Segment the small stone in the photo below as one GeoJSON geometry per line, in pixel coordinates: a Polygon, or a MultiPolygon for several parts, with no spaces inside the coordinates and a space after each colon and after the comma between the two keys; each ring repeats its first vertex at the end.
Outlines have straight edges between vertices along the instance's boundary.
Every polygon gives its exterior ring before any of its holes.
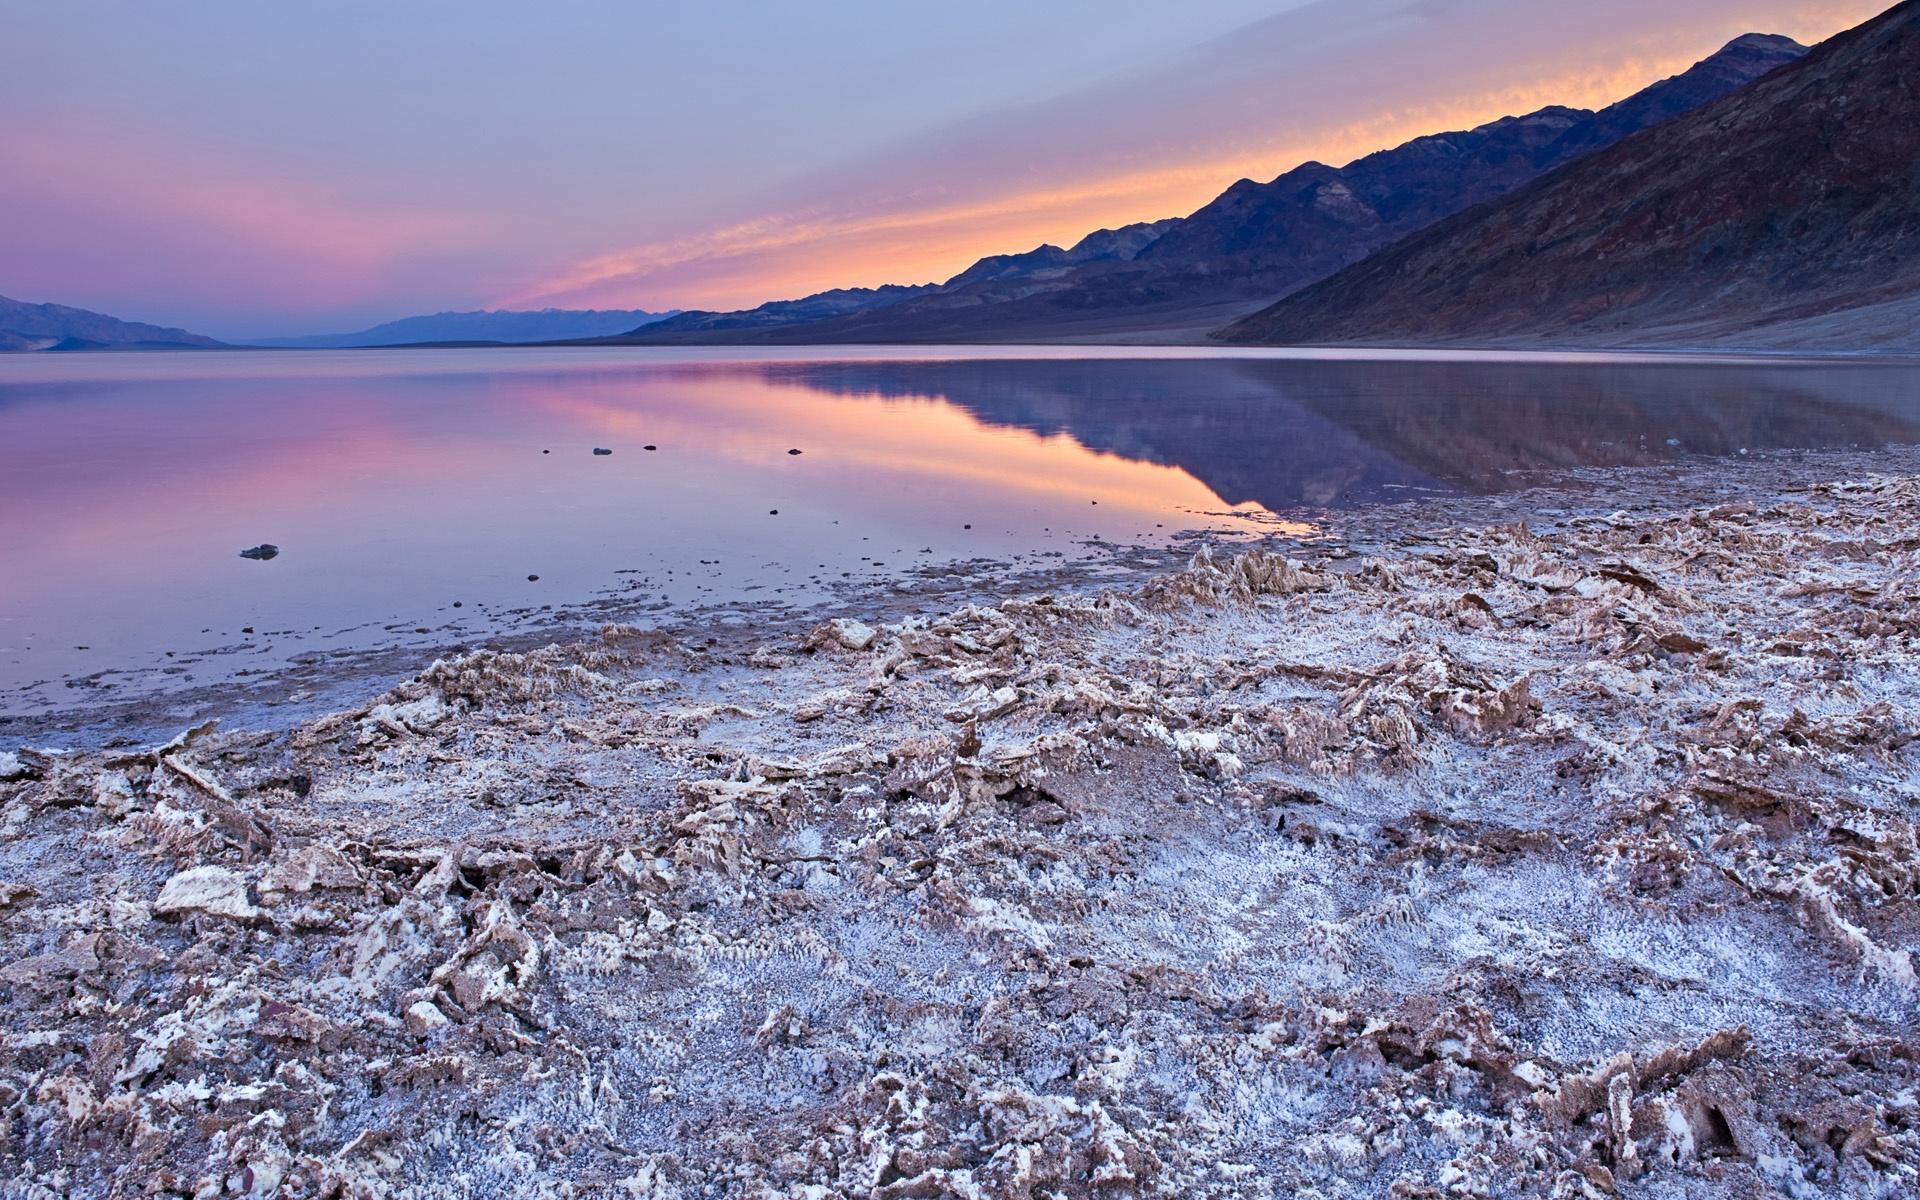
{"type": "Polygon", "coordinates": [[[526,579],[530,582],[537,582],[540,578],[540,576],[536,574],[529,574],[526,579]]]}
{"type": "Polygon", "coordinates": [[[982,686],[944,714],[947,719],[959,723],[978,722],[992,719],[1012,711],[1021,702],[1021,695],[1015,687],[1007,686],[991,691],[982,686]]]}
{"type": "Polygon", "coordinates": [[[63,950],[24,958],[0,969],[0,981],[15,985],[34,984],[88,974],[98,969],[101,965],[97,950],[100,934],[87,934],[63,950]]]}
{"type": "Polygon", "coordinates": [[[469,1010],[484,1006],[492,996],[496,973],[468,967],[453,972],[448,980],[448,986],[456,1003],[469,1010]]]}
{"type": "Polygon", "coordinates": [[[769,509],[769,515],[779,515],[779,510],[777,509],[769,509]]]}
{"type": "Polygon", "coordinates": [[[247,899],[247,884],[242,876],[224,867],[202,866],[176,874],[163,886],[154,903],[155,912],[161,914],[196,912],[239,919],[255,917],[260,911],[247,899]]]}
{"type": "Polygon", "coordinates": [[[649,443],[642,448],[647,451],[653,451],[657,450],[657,446],[649,443]]]}
{"type": "Polygon", "coordinates": [[[870,647],[877,638],[877,630],[861,621],[843,618],[826,621],[811,631],[804,644],[806,649],[816,649],[835,646],[854,651],[862,651],[870,647]]]}
{"type": "Polygon", "coordinates": [[[427,999],[415,1002],[406,1009],[404,1020],[407,1031],[417,1037],[424,1037],[436,1030],[449,1024],[449,1019],[437,1005],[427,999]]]}
{"type": "Polygon", "coordinates": [[[789,456],[798,456],[802,454],[801,450],[797,448],[792,448],[787,451],[789,456]]]}
{"type": "Polygon", "coordinates": [[[239,552],[239,556],[246,559],[262,561],[272,559],[280,553],[280,548],[273,544],[264,543],[245,549],[239,552]]]}
{"type": "Polygon", "coordinates": [[[1023,808],[1017,817],[1023,824],[1033,827],[1055,827],[1063,824],[1068,820],[1069,814],[1065,808],[1053,801],[1041,801],[1023,808]]]}
{"type": "Polygon", "coordinates": [[[598,456],[608,456],[614,452],[609,448],[594,447],[592,451],[593,455],[598,456]]]}

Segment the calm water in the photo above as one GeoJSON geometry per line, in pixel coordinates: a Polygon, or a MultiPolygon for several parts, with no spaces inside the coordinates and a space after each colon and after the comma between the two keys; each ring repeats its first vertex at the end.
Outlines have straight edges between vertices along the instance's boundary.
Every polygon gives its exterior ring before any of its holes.
{"type": "Polygon", "coordinates": [[[710,601],[819,599],[832,587],[982,558],[1085,554],[1088,539],[1147,544],[1192,529],[1244,530],[1439,490],[1498,490],[1522,472],[1768,450],[1920,442],[1920,367],[1894,365],[1528,356],[1402,356],[1075,349],[781,352],[606,350],[291,352],[0,357],[0,684],[15,707],[76,703],[69,677],[160,667],[187,683],[269,666],[295,653],[391,639],[475,636],[530,609],[621,596],[635,611],[710,601]],[[272,562],[243,561],[236,551],[266,541],[283,548],[272,562]]]}

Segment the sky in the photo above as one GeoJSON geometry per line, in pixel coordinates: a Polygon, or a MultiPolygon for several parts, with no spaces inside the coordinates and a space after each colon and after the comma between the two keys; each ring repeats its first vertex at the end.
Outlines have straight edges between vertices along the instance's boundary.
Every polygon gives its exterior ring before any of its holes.
{"type": "Polygon", "coordinates": [[[0,1],[0,293],[236,338],[344,331],[415,313],[480,308],[736,308],[827,288],[944,280],[982,255],[1071,242],[1097,228],[1190,213],[1240,177],[1267,180],[1309,158],[1336,164],[1424,133],[1466,127],[1554,102],[1596,108],[1684,68],[1744,31],[1777,32],[1812,43],[1880,12],[1891,0],[969,0],[746,0],[700,6],[649,0],[560,0],[543,6],[497,0],[0,1]]]}

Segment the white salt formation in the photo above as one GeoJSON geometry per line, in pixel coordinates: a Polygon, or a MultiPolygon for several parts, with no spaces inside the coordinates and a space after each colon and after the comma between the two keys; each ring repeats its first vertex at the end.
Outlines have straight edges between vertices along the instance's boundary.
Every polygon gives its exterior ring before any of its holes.
{"type": "Polygon", "coordinates": [[[1309,567],[1263,553],[1211,558],[1135,592],[1019,599],[886,626],[844,620],[785,643],[716,651],[614,626],[595,644],[445,660],[375,703],[279,735],[197,729],[154,751],[0,754],[0,1190],[11,1196],[1227,1197],[1676,1196],[1896,1197],[1920,1194],[1920,902],[1915,734],[1920,715],[1920,479],[1873,479],[1715,511],[1580,520],[1553,538],[1515,527],[1450,530],[1385,557],[1309,567]]]}

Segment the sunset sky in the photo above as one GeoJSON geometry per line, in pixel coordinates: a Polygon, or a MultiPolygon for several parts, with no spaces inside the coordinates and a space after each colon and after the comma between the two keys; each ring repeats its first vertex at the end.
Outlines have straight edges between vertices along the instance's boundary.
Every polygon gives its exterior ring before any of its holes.
{"type": "Polygon", "coordinates": [[[412,313],[484,307],[738,307],[833,286],[928,282],[953,274],[981,255],[1072,241],[1093,228],[1187,213],[1243,175],[1265,180],[1308,158],[1337,163],[1408,138],[1554,103],[1597,107],[1688,65],[1743,31],[1779,32],[1812,42],[1873,15],[1891,0],[1300,0],[980,0],[964,5],[841,0],[690,5],[579,0],[539,6],[490,0],[296,3],[67,0],[0,7],[0,292],[235,338],[351,329],[412,313]]]}

